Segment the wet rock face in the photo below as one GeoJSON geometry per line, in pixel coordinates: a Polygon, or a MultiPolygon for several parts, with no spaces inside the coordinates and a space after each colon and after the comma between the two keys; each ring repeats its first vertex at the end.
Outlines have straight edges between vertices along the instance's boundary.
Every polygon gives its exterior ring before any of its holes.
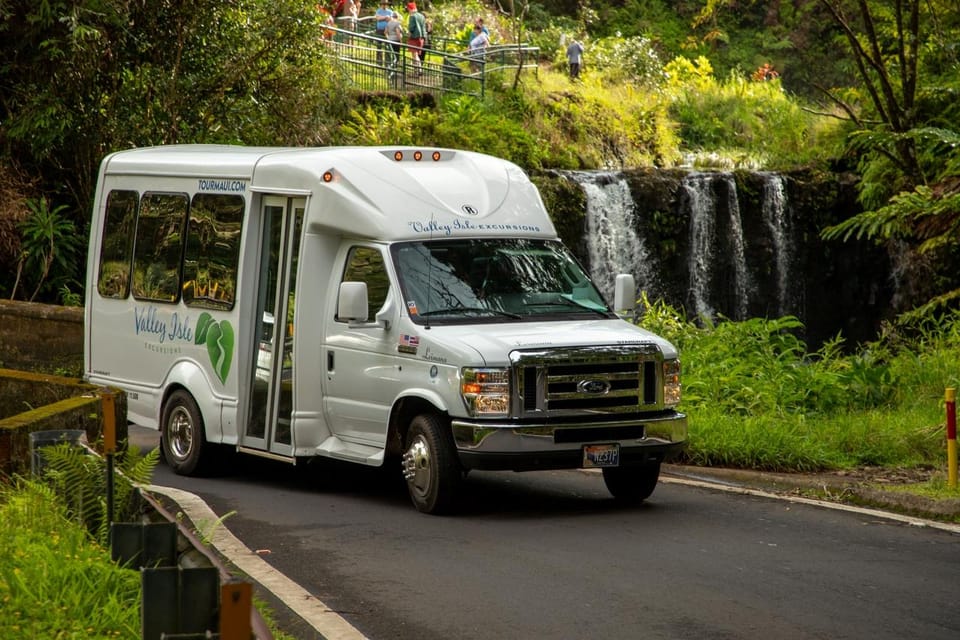
{"type": "Polygon", "coordinates": [[[701,315],[730,318],[798,316],[807,327],[805,338],[812,347],[841,333],[851,345],[874,338],[882,320],[892,317],[895,292],[891,279],[892,265],[887,250],[867,241],[823,241],[819,231],[858,212],[854,176],[801,171],[784,174],[768,172],[698,172],[683,170],[640,169],[620,172],[562,172],[538,178],[538,185],[551,196],[544,198],[561,235],[590,270],[607,296],[615,272],[632,272],[645,292],[686,311],[689,317],[701,315]],[[579,185],[583,197],[570,196],[571,185],[579,185]]]}

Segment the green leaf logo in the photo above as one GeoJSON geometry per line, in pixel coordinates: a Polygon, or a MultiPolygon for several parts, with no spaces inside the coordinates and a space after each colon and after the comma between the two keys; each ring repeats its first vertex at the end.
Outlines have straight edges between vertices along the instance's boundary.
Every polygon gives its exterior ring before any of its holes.
{"type": "Polygon", "coordinates": [[[204,312],[198,318],[195,337],[195,344],[205,344],[215,373],[221,382],[225,384],[231,367],[235,335],[231,323],[226,320],[218,322],[208,313],[204,312]]]}
{"type": "Polygon", "coordinates": [[[195,335],[195,344],[205,344],[207,333],[211,324],[215,324],[215,322],[210,314],[206,312],[202,312],[198,319],[195,335]]]}

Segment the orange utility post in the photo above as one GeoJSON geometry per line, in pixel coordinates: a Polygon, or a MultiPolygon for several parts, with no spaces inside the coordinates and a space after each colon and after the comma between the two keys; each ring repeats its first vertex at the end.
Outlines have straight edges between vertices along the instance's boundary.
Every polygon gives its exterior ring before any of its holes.
{"type": "Polygon", "coordinates": [[[253,636],[250,618],[252,603],[252,584],[247,582],[234,582],[221,585],[220,632],[220,640],[250,640],[253,636]]]}
{"type": "Polygon", "coordinates": [[[113,393],[109,391],[102,391],[101,396],[102,422],[103,448],[106,462],[106,496],[108,525],[113,523],[114,509],[114,454],[116,450],[116,421],[115,398],[113,393]]]}
{"type": "Polygon", "coordinates": [[[947,388],[945,396],[946,404],[947,436],[948,470],[948,486],[951,488],[957,488],[957,475],[958,471],[957,466],[958,461],[957,456],[956,406],[956,392],[955,388],[947,388]]]}

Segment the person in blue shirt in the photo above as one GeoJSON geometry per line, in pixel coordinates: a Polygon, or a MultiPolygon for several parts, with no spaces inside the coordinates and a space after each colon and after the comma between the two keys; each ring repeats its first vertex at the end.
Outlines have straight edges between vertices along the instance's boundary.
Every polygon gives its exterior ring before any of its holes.
{"type": "Polygon", "coordinates": [[[393,13],[389,6],[389,0],[380,0],[379,7],[375,13],[376,21],[375,32],[377,37],[382,40],[377,42],[377,53],[376,57],[378,65],[383,63],[383,51],[387,45],[382,41],[385,37],[386,27],[393,13]]]}

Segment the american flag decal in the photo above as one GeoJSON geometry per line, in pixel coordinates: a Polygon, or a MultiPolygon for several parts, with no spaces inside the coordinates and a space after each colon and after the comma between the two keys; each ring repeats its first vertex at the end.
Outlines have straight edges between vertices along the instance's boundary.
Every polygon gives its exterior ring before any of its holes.
{"type": "Polygon", "coordinates": [[[419,337],[406,334],[402,334],[400,338],[400,344],[403,346],[414,347],[414,348],[419,346],[419,337]]]}

